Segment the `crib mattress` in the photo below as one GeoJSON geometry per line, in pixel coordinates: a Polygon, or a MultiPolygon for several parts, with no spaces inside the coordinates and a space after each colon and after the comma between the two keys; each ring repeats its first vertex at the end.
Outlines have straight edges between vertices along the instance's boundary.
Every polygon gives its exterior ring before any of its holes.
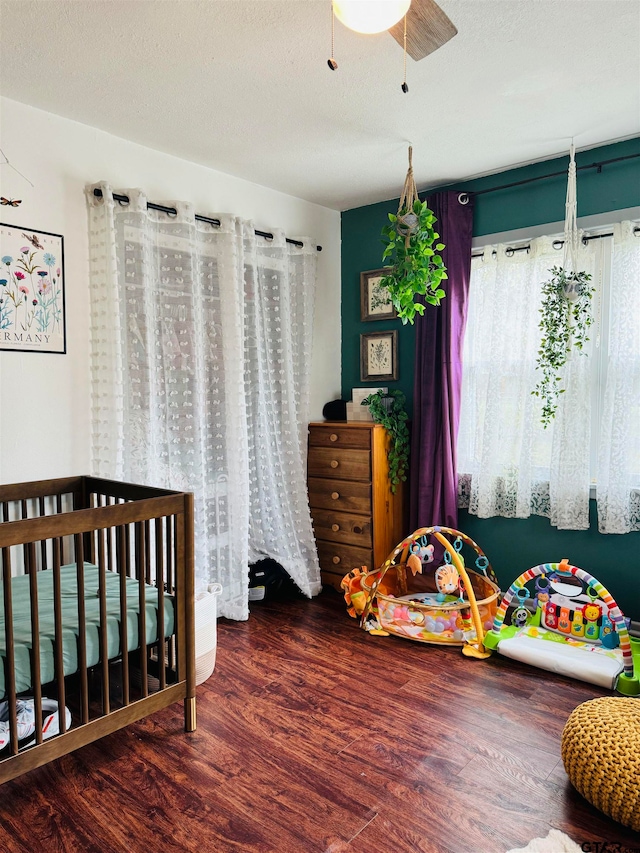
{"type": "MultiPolygon", "coordinates": [[[[12,577],[12,597],[16,682],[17,694],[32,690],[30,657],[32,649],[29,576],[12,577]]],[[[37,571],[37,583],[41,672],[41,684],[55,680],[55,624],[54,619],[53,570],[37,571]]],[[[71,675],[78,670],[78,589],[76,564],[61,567],[62,632],[64,675],[71,675]]],[[[84,563],[84,588],[86,623],[86,652],[87,666],[95,666],[100,660],[99,630],[100,626],[99,572],[96,565],[84,563]]],[[[120,655],[120,574],[106,570],[107,634],[108,658],[113,659],[120,655]]],[[[137,580],[126,577],[127,635],[129,650],[137,649],[139,642],[138,616],[139,612],[139,586],[137,580]]],[[[158,639],[158,589],[146,584],[145,627],[147,645],[158,639]]],[[[0,593],[0,655],[3,664],[0,668],[0,699],[5,697],[6,644],[4,602],[0,593]]],[[[174,630],[174,614],[173,597],[164,594],[164,637],[172,636],[174,630]]]]}

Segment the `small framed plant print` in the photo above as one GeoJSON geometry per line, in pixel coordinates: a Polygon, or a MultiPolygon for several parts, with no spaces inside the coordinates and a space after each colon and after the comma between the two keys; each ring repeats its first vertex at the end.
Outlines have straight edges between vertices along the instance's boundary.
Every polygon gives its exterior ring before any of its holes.
{"type": "Polygon", "coordinates": [[[397,380],[398,376],[397,357],[397,351],[398,345],[397,340],[398,334],[396,330],[365,334],[361,334],[361,381],[397,380]]]}
{"type": "Polygon", "coordinates": [[[389,269],[379,269],[360,273],[361,287],[361,321],[386,320],[397,318],[397,312],[391,303],[388,291],[381,283],[383,277],[389,273],[389,269]]]}

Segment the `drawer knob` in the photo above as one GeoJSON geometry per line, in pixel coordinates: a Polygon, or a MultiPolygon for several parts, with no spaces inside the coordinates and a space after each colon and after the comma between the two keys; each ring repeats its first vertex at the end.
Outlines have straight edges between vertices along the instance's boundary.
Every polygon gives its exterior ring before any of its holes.
{"type": "Polygon", "coordinates": [[[338,435],[334,433],[333,432],[330,436],[330,441],[333,442],[337,441],[338,439],[338,435]]]}
{"type": "Polygon", "coordinates": [[[358,526],[354,526],[353,528],[353,532],[357,534],[361,534],[362,532],[362,528],[358,526]]]}
{"type": "Polygon", "coordinates": [[[332,492],[331,495],[332,500],[336,500],[339,499],[340,495],[338,492],[332,492]]]}
{"type": "Polygon", "coordinates": [[[331,529],[333,532],[337,532],[341,529],[340,528],[339,524],[335,523],[331,525],[331,529]]]}
{"type": "Polygon", "coordinates": [[[338,564],[341,562],[341,558],[338,556],[334,556],[332,559],[333,564],[337,565],[338,564]]]}
{"type": "Polygon", "coordinates": [[[339,463],[337,460],[332,460],[330,463],[330,467],[334,469],[338,467],[339,463]]]}

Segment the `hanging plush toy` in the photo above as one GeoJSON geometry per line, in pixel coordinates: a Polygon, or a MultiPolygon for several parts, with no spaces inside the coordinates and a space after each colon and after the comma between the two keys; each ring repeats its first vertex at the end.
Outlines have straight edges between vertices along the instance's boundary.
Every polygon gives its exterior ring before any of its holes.
{"type": "Polygon", "coordinates": [[[514,611],[512,615],[512,623],[515,627],[520,628],[524,627],[527,623],[529,616],[529,612],[526,607],[522,606],[518,606],[514,611]]]}
{"type": "Polygon", "coordinates": [[[452,595],[458,590],[459,584],[459,576],[455,566],[449,563],[445,563],[436,569],[435,574],[435,580],[438,591],[439,600],[443,600],[446,595],[452,595]],[[442,595],[442,599],[439,598],[442,595]]]}
{"type": "Polygon", "coordinates": [[[434,547],[431,543],[426,545],[416,540],[410,547],[411,554],[414,554],[423,562],[429,563],[433,561],[434,557],[434,547]]]}

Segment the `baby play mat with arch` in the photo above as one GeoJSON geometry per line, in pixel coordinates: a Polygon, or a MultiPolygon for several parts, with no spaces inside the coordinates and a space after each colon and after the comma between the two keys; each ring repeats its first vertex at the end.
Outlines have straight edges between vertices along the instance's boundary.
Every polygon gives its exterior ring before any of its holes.
{"type": "Polygon", "coordinates": [[[353,570],[341,581],[350,614],[359,619],[361,627],[373,634],[386,636],[390,634],[425,643],[461,646],[465,654],[476,657],[488,657],[490,653],[484,649],[483,640],[486,631],[492,627],[497,610],[500,591],[495,574],[485,554],[473,540],[459,531],[445,527],[419,528],[395,547],[380,568],[369,571],[365,567],[353,570]],[[443,553],[443,559],[437,563],[434,556],[443,553]],[[469,568],[472,560],[475,568],[469,568]]]}
{"type": "Polygon", "coordinates": [[[629,637],[626,620],[615,601],[606,588],[587,572],[563,560],[559,563],[541,564],[528,570],[515,580],[505,595],[494,617],[493,625],[484,638],[485,647],[498,650],[503,655],[547,670],[612,689],[629,696],[640,696],[640,641],[629,637]]]}

